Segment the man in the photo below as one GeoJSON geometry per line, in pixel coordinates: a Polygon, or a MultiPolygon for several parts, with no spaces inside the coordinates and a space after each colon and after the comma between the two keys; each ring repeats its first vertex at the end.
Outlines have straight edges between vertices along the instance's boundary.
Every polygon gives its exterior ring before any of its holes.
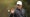
{"type": "Polygon", "coordinates": [[[24,15],[25,11],[22,7],[22,1],[17,1],[17,7],[14,14],[14,17],[26,17],[24,15]]]}

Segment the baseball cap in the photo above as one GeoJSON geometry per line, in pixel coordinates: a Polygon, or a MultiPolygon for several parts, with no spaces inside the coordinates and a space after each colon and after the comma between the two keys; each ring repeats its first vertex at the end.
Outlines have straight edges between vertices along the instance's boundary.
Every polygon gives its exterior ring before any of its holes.
{"type": "Polygon", "coordinates": [[[17,1],[17,4],[22,5],[22,1],[17,1]]]}

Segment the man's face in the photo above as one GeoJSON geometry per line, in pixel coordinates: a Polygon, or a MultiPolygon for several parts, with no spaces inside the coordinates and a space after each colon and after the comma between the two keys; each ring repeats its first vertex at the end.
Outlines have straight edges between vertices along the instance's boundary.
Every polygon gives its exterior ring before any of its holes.
{"type": "Polygon", "coordinates": [[[18,7],[17,5],[18,9],[22,8],[22,5],[18,5],[18,7]]]}

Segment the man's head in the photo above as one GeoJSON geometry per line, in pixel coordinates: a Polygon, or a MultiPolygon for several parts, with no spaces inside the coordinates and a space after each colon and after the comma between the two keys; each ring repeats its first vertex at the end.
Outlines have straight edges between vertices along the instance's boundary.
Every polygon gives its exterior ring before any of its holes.
{"type": "Polygon", "coordinates": [[[17,7],[18,9],[22,8],[22,1],[17,1],[17,7]]]}

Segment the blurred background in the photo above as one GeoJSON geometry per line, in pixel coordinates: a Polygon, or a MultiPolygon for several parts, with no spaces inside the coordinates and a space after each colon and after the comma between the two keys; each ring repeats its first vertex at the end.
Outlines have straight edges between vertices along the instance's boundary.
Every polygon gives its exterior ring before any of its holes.
{"type": "MultiPolygon", "coordinates": [[[[13,6],[15,9],[16,2],[19,0],[0,0],[0,17],[8,17],[8,10],[12,8],[13,6]]],[[[23,5],[26,10],[26,16],[30,17],[30,0],[21,0],[23,3],[23,5]]]]}

